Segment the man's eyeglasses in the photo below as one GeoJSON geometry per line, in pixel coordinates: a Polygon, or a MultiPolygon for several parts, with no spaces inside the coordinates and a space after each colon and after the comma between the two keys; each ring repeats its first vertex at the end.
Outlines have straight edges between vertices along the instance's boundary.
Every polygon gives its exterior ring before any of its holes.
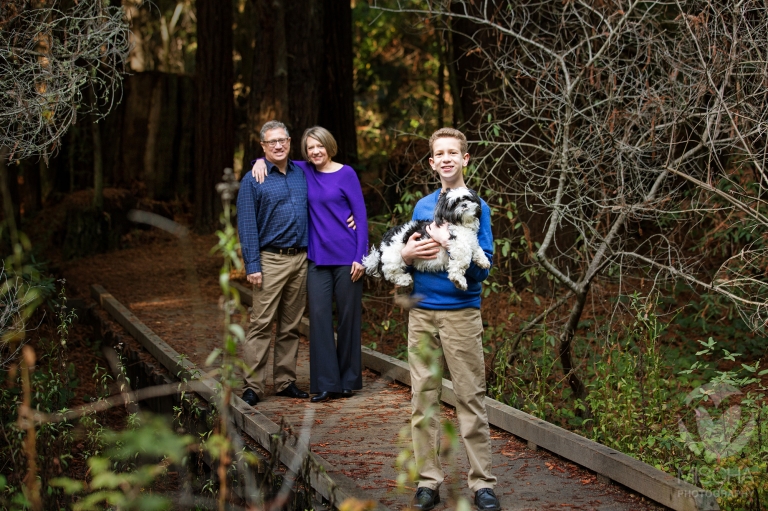
{"type": "Polygon", "coordinates": [[[279,139],[272,140],[266,141],[262,141],[262,144],[264,144],[270,147],[274,147],[278,144],[282,145],[286,145],[290,139],[291,138],[281,138],[279,139]]]}

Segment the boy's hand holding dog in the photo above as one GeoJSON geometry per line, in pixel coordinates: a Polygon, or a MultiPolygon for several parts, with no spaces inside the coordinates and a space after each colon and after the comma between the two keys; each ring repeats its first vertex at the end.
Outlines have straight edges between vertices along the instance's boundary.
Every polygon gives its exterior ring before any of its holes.
{"type": "Polygon", "coordinates": [[[421,234],[415,231],[409,238],[406,244],[401,251],[401,256],[405,265],[412,265],[415,258],[424,259],[435,259],[440,249],[440,243],[430,238],[420,240],[421,234]]]}
{"type": "Polygon", "coordinates": [[[447,249],[449,248],[449,243],[451,235],[447,223],[442,224],[439,228],[434,222],[426,226],[426,230],[430,237],[438,243],[443,247],[447,249]]]}

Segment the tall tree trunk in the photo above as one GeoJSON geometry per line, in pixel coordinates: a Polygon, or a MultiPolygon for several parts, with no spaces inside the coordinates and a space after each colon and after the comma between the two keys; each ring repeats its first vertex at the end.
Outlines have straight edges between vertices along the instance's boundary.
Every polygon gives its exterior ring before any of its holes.
{"type": "MultiPolygon", "coordinates": [[[[453,127],[457,128],[464,124],[465,121],[464,112],[460,95],[461,92],[458,78],[457,64],[456,60],[458,57],[454,49],[454,35],[453,30],[448,30],[446,37],[446,58],[448,62],[449,78],[449,83],[452,100],[453,122],[453,127]]],[[[450,27],[450,19],[448,22],[450,27]]]]}
{"type": "MultiPolygon", "coordinates": [[[[214,187],[221,177],[223,169],[233,165],[234,142],[233,65],[232,59],[233,39],[233,7],[231,1],[211,0],[196,0],[197,14],[196,95],[195,167],[196,171],[195,188],[195,227],[200,231],[208,231],[214,227],[220,202],[214,187]]],[[[258,32],[259,27],[253,27],[258,32]]]]}
{"type": "Polygon", "coordinates": [[[50,164],[43,159],[40,159],[39,163],[40,191],[40,198],[41,206],[45,203],[48,197],[55,187],[55,177],[54,172],[50,164]]]}
{"type": "Polygon", "coordinates": [[[323,39],[323,10],[340,1],[331,2],[318,0],[292,0],[286,3],[286,19],[284,32],[290,35],[287,40],[287,50],[290,57],[288,68],[289,117],[287,122],[292,131],[293,142],[291,151],[293,158],[303,159],[300,147],[300,139],[304,131],[311,126],[323,123],[323,119],[319,117],[321,98],[320,92],[322,87],[326,64],[324,57],[326,50],[323,39]]]}
{"type": "MultiPolygon", "coordinates": [[[[41,209],[40,163],[35,161],[31,158],[21,161],[17,168],[21,171],[22,180],[19,187],[21,203],[23,206],[23,218],[29,218],[41,209]]],[[[40,162],[45,161],[41,157],[40,162]]]]}
{"type": "MultiPolygon", "coordinates": [[[[450,41],[452,48],[452,80],[451,84],[455,115],[458,126],[469,137],[474,138],[479,131],[480,124],[485,117],[483,110],[484,106],[479,100],[477,91],[501,86],[497,76],[491,73],[477,49],[486,45],[493,46],[497,44],[494,34],[481,25],[466,19],[453,19],[448,21],[451,28],[450,41]]],[[[453,3],[451,8],[456,12],[463,12],[464,6],[459,3],[453,3]]],[[[499,9],[501,4],[492,3],[489,9],[499,9]]],[[[480,0],[469,0],[476,7],[480,0]]]]}
{"type": "Polygon", "coordinates": [[[3,204],[3,216],[9,232],[12,247],[16,246],[18,242],[17,226],[18,216],[18,201],[13,200],[11,189],[11,177],[9,174],[7,162],[11,150],[6,146],[0,144],[0,194],[3,204]]]}
{"type": "Polygon", "coordinates": [[[589,286],[587,286],[583,293],[576,296],[576,300],[571,309],[569,317],[564,327],[560,337],[559,350],[559,355],[564,373],[573,392],[576,399],[583,399],[586,395],[586,389],[584,385],[578,377],[576,373],[572,358],[572,343],[578,323],[583,311],[589,291],[589,286]]]}
{"type": "Polygon", "coordinates": [[[271,9],[274,16],[276,29],[273,35],[274,47],[274,67],[272,79],[274,84],[274,97],[276,118],[280,118],[284,122],[289,122],[290,106],[288,82],[289,75],[288,66],[288,49],[285,19],[285,2],[282,0],[271,0],[271,9]]]}
{"type": "Polygon", "coordinates": [[[244,40],[239,42],[240,52],[246,61],[242,63],[243,80],[247,85],[246,125],[249,133],[244,141],[243,169],[250,168],[250,160],[262,154],[259,142],[259,130],[265,122],[274,119],[286,123],[293,140],[291,158],[301,158],[300,139],[305,129],[319,123],[332,132],[339,143],[339,161],[354,162],[356,157],[352,84],[351,12],[349,1],[331,2],[316,0],[250,0],[244,16],[257,30],[250,30],[249,44],[244,40]],[[341,48],[327,46],[327,9],[338,17],[347,16],[348,23],[335,19],[338,41],[333,43],[341,48]],[[336,58],[345,46],[348,50],[348,58],[336,58]]]}
{"type": "Polygon", "coordinates": [[[251,17],[250,24],[259,30],[250,30],[253,39],[251,44],[243,44],[243,55],[251,60],[244,64],[244,73],[250,73],[243,78],[249,86],[248,99],[246,109],[246,122],[248,133],[244,143],[243,169],[248,169],[250,160],[263,154],[261,148],[259,130],[264,123],[274,119],[289,124],[289,114],[286,36],[284,19],[285,15],[282,1],[264,0],[251,0],[251,17]]]}
{"type": "MultiPolygon", "coordinates": [[[[93,158],[94,183],[93,204],[94,208],[98,211],[102,211],[104,204],[103,190],[104,186],[104,174],[103,161],[102,140],[99,125],[96,118],[92,116],[91,121],[91,127],[93,158]]],[[[92,86],[88,86],[91,109],[95,111],[97,107],[95,93],[92,86]]]]}
{"type": "Polygon", "coordinates": [[[325,61],[323,67],[326,73],[320,88],[320,100],[319,123],[333,133],[338,143],[338,161],[349,164],[357,164],[357,138],[355,124],[353,71],[353,28],[351,4],[349,0],[337,0],[330,2],[324,2],[323,29],[324,33],[325,61]]]}
{"type": "Polygon", "coordinates": [[[143,172],[144,180],[150,189],[150,196],[155,199],[162,192],[161,187],[157,185],[165,181],[156,173],[162,171],[170,172],[170,169],[158,169],[156,163],[156,158],[158,139],[160,132],[163,93],[163,78],[161,77],[155,81],[152,92],[148,119],[147,124],[147,142],[144,149],[144,158],[143,156],[144,167],[143,172]]]}
{"type": "Polygon", "coordinates": [[[67,163],[68,179],[68,192],[72,194],[75,190],[75,160],[77,143],[79,131],[78,127],[75,123],[71,128],[68,135],[67,163]]]}
{"type": "Polygon", "coordinates": [[[437,103],[438,117],[438,126],[442,128],[445,124],[444,117],[445,103],[445,78],[444,76],[446,67],[443,54],[441,50],[440,60],[441,59],[438,71],[438,99],[437,103]]]}

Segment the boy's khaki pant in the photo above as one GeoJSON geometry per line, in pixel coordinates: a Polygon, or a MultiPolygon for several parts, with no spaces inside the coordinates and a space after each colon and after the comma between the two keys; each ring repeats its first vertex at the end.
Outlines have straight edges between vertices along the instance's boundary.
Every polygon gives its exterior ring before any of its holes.
{"type": "Polygon", "coordinates": [[[244,389],[253,389],[260,399],[264,397],[265,392],[266,370],[272,333],[271,323],[276,322],[276,333],[274,346],[273,379],[275,391],[279,392],[296,380],[296,366],[299,343],[299,325],[305,309],[306,299],[307,254],[281,255],[262,251],[261,258],[263,280],[261,289],[253,286],[253,306],[250,318],[250,327],[245,340],[243,353],[244,361],[250,370],[245,376],[244,389]]]}
{"type": "Polygon", "coordinates": [[[408,355],[412,387],[412,415],[411,426],[415,457],[419,471],[418,486],[438,489],[445,477],[439,458],[441,432],[439,404],[441,384],[430,374],[430,370],[418,356],[418,345],[424,339],[432,349],[442,347],[444,357],[448,367],[457,401],[456,412],[470,467],[468,474],[468,487],[474,492],[483,488],[494,488],[497,479],[491,474],[491,450],[489,426],[484,402],[485,394],[485,382],[484,359],[482,347],[482,321],[479,309],[443,310],[429,310],[413,308],[409,316],[408,355]],[[430,407],[436,407],[430,418],[427,414],[430,407]]]}

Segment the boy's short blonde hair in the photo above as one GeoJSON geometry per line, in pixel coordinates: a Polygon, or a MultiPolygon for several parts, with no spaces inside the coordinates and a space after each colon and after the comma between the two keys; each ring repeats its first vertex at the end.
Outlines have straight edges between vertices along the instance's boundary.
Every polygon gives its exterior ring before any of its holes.
{"type": "Polygon", "coordinates": [[[435,141],[440,138],[454,138],[460,141],[461,154],[466,154],[468,149],[468,144],[466,136],[460,131],[453,128],[446,127],[437,130],[431,135],[429,143],[431,153],[433,153],[433,146],[435,141]]]}
{"type": "Polygon", "coordinates": [[[306,129],[302,137],[301,146],[302,154],[307,161],[310,161],[307,151],[307,138],[310,137],[314,138],[320,142],[325,148],[329,158],[333,158],[337,154],[338,148],[336,140],[328,130],[320,126],[319,125],[306,129]]]}

